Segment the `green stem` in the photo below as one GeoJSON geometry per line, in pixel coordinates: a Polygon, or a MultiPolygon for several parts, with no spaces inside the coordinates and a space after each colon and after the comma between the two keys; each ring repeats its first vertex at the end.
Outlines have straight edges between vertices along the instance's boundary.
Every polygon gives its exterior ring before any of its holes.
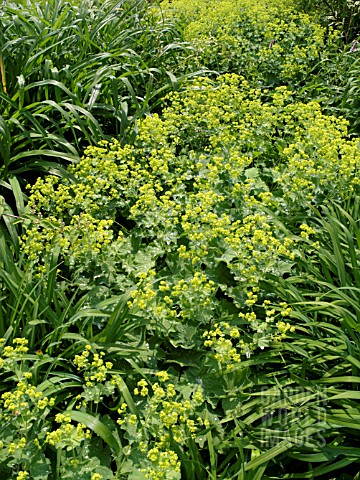
{"type": "Polygon", "coordinates": [[[56,480],[60,480],[61,477],[60,476],[61,457],[62,448],[58,448],[57,451],[56,469],[56,480]]]}

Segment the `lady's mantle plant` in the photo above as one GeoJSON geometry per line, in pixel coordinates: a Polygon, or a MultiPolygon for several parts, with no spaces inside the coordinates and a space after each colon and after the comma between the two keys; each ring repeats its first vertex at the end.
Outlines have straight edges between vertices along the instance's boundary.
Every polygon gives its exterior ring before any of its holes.
{"type": "MultiPolygon", "coordinates": [[[[297,233],[301,233],[301,219],[308,215],[301,205],[317,205],[327,198],[338,199],[348,191],[357,188],[359,181],[357,174],[360,155],[356,140],[346,139],[346,121],[322,115],[318,104],[293,103],[291,92],[282,87],[275,90],[271,103],[262,103],[262,90],[250,89],[246,81],[235,75],[225,75],[214,82],[204,79],[197,81],[188,92],[171,94],[161,119],[155,114],[144,119],[134,145],[120,146],[116,141],[89,148],[80,163],[68,169],[72,177],[60,179],[53,176],[39,179],[32,188],[28,207],[31,220],[23,240],[24,251],[42,272],[46,268],[56,245],[60,248],[63,265],[59,270],[59,280],[63,274],[89,288],[99,285],[123,292],[129,289],[131,298],[127,305],[134,314],[147,319],[147,330],[173,345],[187,348],[200,347],[202,331],[224,316],[221,306],[225,301],[242,324],[250,310],[249,298],[256,293],[256,302],[267,300],[258,292],[259,281],[268,274],[281,275],[290,269],[299,252],[296,237],[274,218],[279,214],[285,219],[298,218],[297,233]]],[[[246,321],[249,344],[266,344],[279,331],[276,326],[265,334],[253,329],[254,323],[246,321]]]]}
{"type": "MultiPolygon", "coordinates": [[[[292,309],[264,286],[262,280],[281,277],[295,269],[295,260],[301,257],[303,243],[315,250],[319,246],[311,240],[314,230],[307,223],[312,207],[323,203],[325,199],[340,200],[359,186],[358,172],[360,156],[356,141],[347,138],[347,125],[344,120],[323,115],[318,104],[294,102],[292,92],[284,87],[277,88],[265,104],[270,92],[252,88],[243,77],[225,74],[214,81],[205,78],[196,81],[187,92],[170,94],[162,116],[152,115],[143,119],[135,144],[122,146],[116,141],[89,148],[80,162],[69,168],[69,177],[60,179],[52,175],[38,180],[30,192],[27,230],[22,240],[23,250],[41,275],[48,270],[55,251],[60,251],[61,262],[56,281],[66,278],[86,290],[101,288],[106,297],[110,292],[128,293],[127,314],[135,323],[134,337],[143,350],[132,365],[143,378],[132,375],[128,387],[99,354],[88,359],[87,349],[74,359],[82,387],[72,399],[72,408],[99,417],[101,398],[114,396],[118,404],[106,418],[113,436],[121,441],[123,455],[116,465],[117,470],[152,479],[169,478],[178,479],[186,467],[185,457],[209,441],[208,427],[220,443],[225,437],[225,428],[215,426],[214,414],[224,414],[210,380],[215,378],[220,397],[241,395],[240,375],[246,375],[247,358],[284,340],[296,329],[292,309]],[[181,368],[188,353],[199,360],[182,374],[181,368]],[[170,380],[163,371],[166,362],[171,362],[170,380]]],[[[85,429],[74,424],[64,409],[53,421],[60,423],[46,433],[45,441],[50,446],[67,438],[82,444],[68,447],[77,449],[92,443],[85,429]]],[[[226,420],[231,430],[237,422],[234,411],[226,420]]],[[[65,472],[69,456],[61,454],[60,468],[65,472]]],[[[103,323],[92,326],[94,334],[101,338],[103,323]]]]}

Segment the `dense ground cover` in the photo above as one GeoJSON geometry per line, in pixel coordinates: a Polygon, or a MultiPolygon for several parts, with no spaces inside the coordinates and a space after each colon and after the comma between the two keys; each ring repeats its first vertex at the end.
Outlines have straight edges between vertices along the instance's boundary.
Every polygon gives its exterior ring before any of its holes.
{"type": "Polygon", "coordinates": [[[178,76],[179,65],[187,54],[187,49],[173,23],[163,21],[140,2],[77,2],[73,4],[59,0],[48,2],[27,2],[23,6],[4,1],[4,10],[1,16],[2,28],[0,32],[1,49],[1,73],[2,89],[0,93],[1,116],[0,121],[1,148],[4,162],[1,172],[1,179],[6,180],[12,176],[40,170],[58,167],[59,159],[63,163],[77,161],[86,145],[95,144],[102,139],[123,138],[126,129],[135,126],[136,119],[155,108],[162,96],[182,80],[178,76]]]}
{"type": "Polygon", "coordinates": [[[359,61],[355,59],[351,47],[356,48],[358,35],[356,31],[359,21],[359,4],[344,1],[332,2],[330,12],[328,2],[306,2],[308,7],[313,6],[312,12],[304,13],[301,2],[284,1],[271,3],[243,1],[206,2],[199,0],[190,3],[185,0],[168,1],[165,5],[179,21],[184,31],[184,37],[193,43],[196,49],[196,60],[200,65],[204,65],[221,73],[234,73],[241,74],[256,87],[272,88],[285,84],[296,90],[297,97],[306,101],[316,100],[320,102],[325,113],[344,115],[350,122],[350,131],[359,134],[359,120],[358,116],[360,92],[359,87],[359,61]],[[344,43],[344,38],[349,41],[344,43]]]}
{"type": "Polygon", "coordinates": [[[158,5],[139,2],[53,2],[38,6],[29,2],[20,8],[4,3],[1,29],[2,87],[0,91],[2,178],[0,249],[0,351],[0,475],[10,479],[214,479],[359,478],[359,343],[360,155],[356,103],[344,91],[357,88],[357,75],[344,81],[338,77],[356,71],[359,59],[353,37],[346,38],[288,1],[266,2],[197,0],[190,3],[176,0],[158,5]]]}

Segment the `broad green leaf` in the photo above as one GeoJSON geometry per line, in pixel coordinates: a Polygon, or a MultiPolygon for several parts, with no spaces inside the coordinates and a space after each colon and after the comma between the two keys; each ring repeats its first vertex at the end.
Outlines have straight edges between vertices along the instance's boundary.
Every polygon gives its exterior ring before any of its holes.
{"type": "Polygon", "coordinates": [[[66,414],[68,414],[72,420],[82,423],[91,430],[103,439],[111,449],[113,453],[116,457],[122,456],[121,452],[122,448],[120,442],[104,424],[99,420],[95,417],[87,413],[78,411],[70,410],[66,410],[66,414]]]}

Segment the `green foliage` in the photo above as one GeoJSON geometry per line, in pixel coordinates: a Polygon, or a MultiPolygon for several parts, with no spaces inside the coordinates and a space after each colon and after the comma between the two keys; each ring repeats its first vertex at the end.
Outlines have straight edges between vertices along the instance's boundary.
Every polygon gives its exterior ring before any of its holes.
{"type": "Polygon", "coordinates": [[[100,139],[115,136],[122,138],[134,130],[137,118],[157,106],[164,93],[170,90],[184,78],[184,70],[177,79],[178,64],[186,49],[177,30],[170,22],[165,22],[147,7],[147,2],[114,1],[94,2],[86,0],[73,4],[60,0],[53,0],[40,3],[28,2],[23,7],[7,1],[0,16],[1,70],[0,109],[1,180],[15,175],[21,178],[34,171],[45,170],[61,175],[65,172],[57,165],[77,161],[85,145],[97,143],[100,139]]]}
{"type": "Polygon", "coordinates": [[[120,465],[120,440],[114,436],[109,427],[100,421],[94,414],[100,401],[114,392],[118,376],[110,374],[112,363],[103,361],[104,353],[91,352],[91,346],[86,346],[82,354],[82,358],[92,359],[89,368],[79,368],[78,360],[81,356],[75,356],[72,363],[62,358],[53,358],[39,350],[34,354],[29,351],[27,339],[15,338],[11,345],[5,345],[5,339],[1,339],[1,351],[0,366],[2,389],[0,404],[1,426],[1,468],[4,476],[20,480],[27,477],[39,479],[56,478],[107,479],[114,478],[110,468],[110,454],[116,455],[120,465]],[[83,413],[81,409],[83,404],[89,404],[88,413],[83,413]],[[99,436],[105,442],[102,448],[94,437],[99,436]],[[80,400],[79,406],[75,408],[74,400],[80,400]],[[61,364],[61,368],[57,372],[56,364],[61,364]],[[92,375],[88,379],[83,377],[87,374],[92,375]],[[65,408],[65,413],[57,413],[65,408]],[[78,395],[73,397],[74,390],[78,395]],[[70,406],[64,407],[70,402],[70,406]]]}
{"type": "MultiPolygon", "coordinates": [[[[313,239],[315,229],[307,219],[326,201],[347,201],[350,192],[359,190],[357,141],[348,139],[346,121],[323,115],[317,103],[296,103],[290,90],[279,86],[271,96],[250,88],[248,81],[236,75],[226,75],[214,81],[199,78],[187,92],[169,94],[162,116],[154,114],[143,119],[133,146],[104,141],[97,147],[88,147],[82,160],[62,179],[51,175],[31,186],[22,249],[42,280],[54,251],[60,252],[57,282],[70,281],[90,295],[99,288],[110,302],[114,292],[129,292],[119,316],[115,311],[108,325],[102,322],[90,331],[96,341],[129,343],[137,337],[143,350],[135,363],[126,355],[122,358],[146,378],[132,381],[134,396],[141,398],[141,410],[123,384],[120,426],[123,434],[122,444],[129,445],[127,465],[130,479],[140,464],[151,478],[180,478],[180,463],[184,478],[194,479],[240,475],[244,478],[261,478],[265,471],[280,477],[272,459],[282,458],[282,474],[291,472],[284,459],[304,455],[311,450],[322,453],[323,419],[316,416],[316,407],[325,394],[315,381],[326,374],[317,362],[305,382],[289,381],[289,371],[297,378],[302,378],[303,361],[295,362],[306,344],[311,356],[319,340],[312,342],[292,297],[267,284],[269,279],[280,284],[284,275],[301,274],[305,251],[316,258],[321,251],[320,240],[313,239]],[[181,405],[192,395],[183,393],[181,385],[201,384],[203,400],[196,413],[188,409],[194,431],[184,434],[181,405]],[[174,400],[166,398],[155,382],[149,382],[149,375],[168,367],[174,400]],[[296,409],[282,418],[283,409],[296,409]]],[[[81,330],[81,322],[73,322],[72,327],[81,330]]],[[[333,429],[325,436],[332,441],[333,429]]]]}
{"type": "Polygon", "coordinates": [[[260,82],[267,87],[279,86],[286,83],[296,87],[306,80],[309,73],[320,58],[322,50],[328,47],[324,29],[306,14],[297,12],[291,2],[268,2],[234,1],[210,2],[202,0],[193,1],[190,8],[187,1],[176,0],[162,4],[171,16],[171,9],[175,9],[174,16],[180,16],[186,39],[194,43],[197,50],[199,62],[221,73],[239,73],[249,80],[260,82]]]}
{"type": "Polygon", "coordinates": [[[300,6],[311,13],[316,15],[323,23],[334,27],[341,31],[343,39],[347,43],[357,38],[359,34],[358,29],[360,18],[360,5],[358,0],[301,0],[300,6]]]}
{"type": "MultiPolygon", "coordinates": [[[[350,464],[354,464],[351,471],[354,476],[359,473],[358,463],[359,457],[358,449],[354,449],[359,411],[358,401],[359,365],[358,359],[360,346],[359,329],[359,274],[358,270],[359,258],[359,197],[353,194],[343,206],[335,203],[326,204],[319,209],[315,209],[309,238],[304,237],[303,254],[299,266],[298,274],[268,285],[272,289],[293,307],[292,317],[297,319],[297,334],[291,343],[287,343],[284,353],[285,364],[291,373],[291,388],[304,388],[311,391],[315,394],[306,401],[306,410],[297,416],[300,423],[309,415],[318,421],[313,426],[313,434],[323,439],[323,445],[306,446],[308,453],[299,449],[291,458],[305,462],[311,459],[309,454],[318,456],[317,462],[322,462],[311,474],[317,474],[340,470],[350,464]]],[[[300,478],[312,478],[308,472],[300,478]]],[[[281,382],[281,377],[277,375],[277,382],[281,382]]]]}
{"type": "Polygon", "coordinates": [[[349,124],[342,116],[325,115],[318,98],[327,113],[346,114],[352,133],[357,129],[357,52],[353,48],[342,55],[338,33],[322,28],[313,17],[297,11],[293,2],[172,1],[153,6],[141,2],[77,1],[71,4],[53,0],[48,3],[23,2],[21,9],[5,1],[2,21],[0,150],[3,157],[0,244],[0,477],[15,479],[54,480],[60,478],[142,480],[249,480],[295,478],[356,478],[360,476],[357,440],[359,413],[359,255],[360,249],[359,142],[348,135],[349,124]],[[213,70],[180,88],[180,82],[204,65],[213,70]],[[36,179],[39,168],[51,173],[36,179]],[[21,189],[25,179],[30,180],[25,195],[21,189]],[[65,169],[62,161],[73,160],[65,169]]]}
{"type": "MultiPolygon", "coordinates": [[[[280,1],[270,2],[263,0],[259,2],[243,1],[213,1],[197,0],[191,3],[181,0],[162,2],[167,17],[176,18],[183,29],[185,38],[193,45],[197,53],[195,60],[199,64],[221,73],[234,73],[243,75],[254,87],[271,88],[286,85],[292,90],[298,99],[306,102],[314,100],[319,102],[326,113],[342,115],[351,122],[351,131],[359,135],[359,116],[358,51],[356,34],[343,40],[340,27],[336,22],[331,26],[322,26],[318,18],[300,11],[298,3],[280,1]]],[[[354,28],[359,22],[354,21],[354,28]]]]}
{"type": "Polygon", "coordinates": [[[165,259],[159,262],[159,257],[174,255],[197,267],[203,264],[216,270],[223,261],[236,281],[257,283],[258,271],[268,271],[275,267],[274,253],[291,259],[290,240],[285,240],[267,210],[289,215],[299,214],[299,206],[308,201],[318,205],[325,198],[341,199],[341,193],[357,187],[359,154],[356,141],[345,140],[346,122],[324,116],[316,103],[291,103],[292,93],[281,87],[272,95],[272,103],[262,103],[262,90],[249,92],[247,82],[236,76],[224,76],[213,84],[204,78],[187,93],[170,95],[162,120],[156,114],[143,120],[134,145],[121,146],[116,142],[89,149],[79,164],[69,169],[72,177],[61,179],[52,175],[39,180],[32,189],[28,207],[34,217],[24,239],[24,252],[41,267],[56,245],[60,246],[65,265],[73,274],[73,280],[99,279],[102,284],[131,286],[130,277],[165,264],[176,271],[180,267],[165,259]],[[255,257],[253,250],[260,252],[255,257]]]}
{"type": "Polygon", "coordinates": [[[350,122],[350,131],[358,136],[360,132],[359,107],[360,90],[359,77],[360,69],[359,48],[351,52],[351,47],[348,45],[341,49],[341,53],[328,53],[318,66],[317,75],[314,75],[311,81],[302,89],[301,94],[310,99],[318,98],[325,112],[339,116],[342,115],[350,122]]]}

